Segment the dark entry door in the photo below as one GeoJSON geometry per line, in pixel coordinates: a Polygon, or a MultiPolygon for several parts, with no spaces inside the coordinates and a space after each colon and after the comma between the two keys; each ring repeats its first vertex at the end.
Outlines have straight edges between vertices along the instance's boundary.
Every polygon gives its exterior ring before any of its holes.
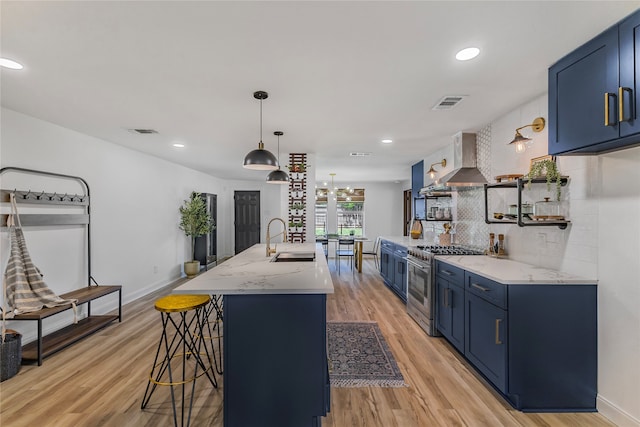
{"type": "Polygon", "coordinates": [[[251,246],[260,242],[260,191],[234,191],[234,202],[235,212],[234,216],[235,224],[235,253],[237,254],[251,246]]]}

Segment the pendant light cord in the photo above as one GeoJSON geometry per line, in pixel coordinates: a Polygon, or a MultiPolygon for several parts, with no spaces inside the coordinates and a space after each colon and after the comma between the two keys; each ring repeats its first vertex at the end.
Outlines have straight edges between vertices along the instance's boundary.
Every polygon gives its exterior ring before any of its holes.
{"type": "Polygon", "coordinates": [[[260,99],[260,142],[262,145],[262,132],[263,128],[262,121],[262,99],[260,99]]]}

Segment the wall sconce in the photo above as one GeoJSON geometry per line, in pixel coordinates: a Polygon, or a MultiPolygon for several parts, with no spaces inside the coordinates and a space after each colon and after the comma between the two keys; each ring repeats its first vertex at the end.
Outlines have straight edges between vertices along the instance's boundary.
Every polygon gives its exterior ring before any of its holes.
{"type": "Polygon", "coordinates": [[[446,167],[446,159],[444,159],[440,162],[433,163],[427,173],[429,174],[429,176],[432,180],[435,179],[436,175],[436,171],[434,168],[435,165],[441,165],[441,167],[446,167]]]}
{"type": "Polygon", "coordinates": [[[523,136],[519,131],[527,127],[532,127],[534,132],[540,132],[544,129],[545,125],[545,119],[542,117],[537,117],[532,123],[518,128],[516,129],[515,138],[507,145],[515,144],[515,148],[517,153],[521,153],[525,151],[527,147],[527,144],[533,139],[523,136]]]}

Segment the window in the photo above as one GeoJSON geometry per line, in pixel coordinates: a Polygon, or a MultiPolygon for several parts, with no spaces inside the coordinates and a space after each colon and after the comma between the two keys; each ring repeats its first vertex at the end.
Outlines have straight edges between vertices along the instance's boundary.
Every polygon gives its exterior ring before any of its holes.
{"type": "Polygon", "coordinates": [[[325,197],[324,201],[317,200],[315,206],[315,236],[322,235],[327,235],[327,202],[325,197]]]}
{"type": "Polygon", "coordinates": [[[364,189],[336,188],[333,190],[326,188],[316,188],[315,201],[315,235],[327,235],[331,234],[360,236],[364,236],[364,189]]]}
{"type": "Polygon", "coordinates": [[[344,202],[338,202],[336,206],[337,222],[337,231],[339,235],[349,235],[362,236],[364,233],[364,202],[344,202]]]}

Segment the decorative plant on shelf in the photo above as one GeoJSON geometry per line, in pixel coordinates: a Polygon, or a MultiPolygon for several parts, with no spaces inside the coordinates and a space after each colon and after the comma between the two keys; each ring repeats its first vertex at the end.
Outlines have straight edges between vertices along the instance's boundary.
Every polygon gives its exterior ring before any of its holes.
{"type": "Polygon", "coordinates": [[[302,173],[306,172],[307,166],[305,163],[299,163],[301,164],[297,164],[287,165],[287,169],[288,168],[290,172],[298,173],[302,173]]]}
{"type": "Polygon", "coordinates": [[[301,222],[292,221],[290,222],[289,223],[289,227],[296,230],[303,227],[303,223],[301,222]]]}
{"type": "Polygon", "coordinates": [[[303,203],[299,202],[294,202],[296,203],[292,203],[291,208],[293,210],[302,210],[306,207],[305,206],[303,203]]]}
{"type": "Polygon", "coordinates": [[[529,172],[526,177],[528,179],[527,186],[529,188],[534,178],[546,178],[547,187],[547,191],[551,191],[551,184],[554,180],[556,184],[556,197],[559,202],[561,195],[561,188],[562,178],[555,161],[551,156],[546,156],[540,160],[532,159],[529,172]]]}
{"type": "Polygon", "coordinates": [[[184,232],[186,236],[191,237],[191,260],[184,263],[185,274],[190,278],[195,276],[198,273],[200,261],[195,260],[195,248],[196,238],[200,236],[205,235],[215,229],[215,224],[211,215],[207,210],[206,202],[197,192],[193,191],[190,196],[179,209],[181,217],[179,228],[184,232]]]}

